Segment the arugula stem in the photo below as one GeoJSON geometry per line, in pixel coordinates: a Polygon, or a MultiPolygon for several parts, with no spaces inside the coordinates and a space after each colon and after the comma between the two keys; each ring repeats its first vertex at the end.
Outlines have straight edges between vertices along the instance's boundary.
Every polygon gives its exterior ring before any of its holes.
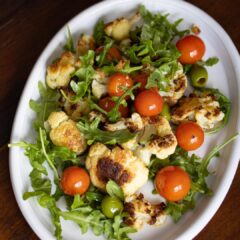
{"type": "Polygon", "coordinates": [[[44,143],[42,130],[43,129],[39,128],[39,132],[40,140],[42,148],[43,153],[49,165],[52,169],[54,173],[55,178],[58,180],[59,180],[58,172],[57,171],[54,165],[50,159],[46,151],[44,143]]]}
{"type": "MultiPolygon", "coordinates": [[[[60,88],[60,92],[65,99],[69,102],[72,103],[76,103],[77,101],[77,99],[73,100],[68,97],[67,96],[63,90],[61,89],[60,88]]],[[[74,98],[73,97],[73,99],[74,99],[74,98]]]]}
{"type": "Polygon", "coordinates": [[[74,211],[70,212],[70,211],[68,212],[60,211],[59,214],[61,216],[65,219],[67,220],[71,220],[78,223],[79,222],[84,223],[91,224],[98,227],[102,228],[103,227],[102,224],[97,222],[92,219],[89,220],[85,215],[75,215],[70,213],[74,213],[74,211]]]}
{"type": "Polygon", "coordinates": [[[107,115],[109,119],[109,120],[113,122],[117,120],[116,118],[118,118],[120,114],[118,110],[120,105],[121,105],[121,103],[125,98],[126,96],[130,95],[133,90],[139,87],[140,87],[141,83],[138,83],[136,84],[132,87],[127,90],[119,99],[115,105],[112,109],[112,110],[107,113],[107,115]],[[117,113],[119,114],[115,114],[115,112],[117,113]]]}
{"type": "MultiPolygon", "coordinates": [[[[22,141],[22,142],[8,144],[8,147],[20,147],[25,149],[29,147],[30,144],[22,141]]],[[[38,150],[38,148],[33,146],[33,144],[31,144],[31,148],[35,149],[33,150],[38,150]]]]}
{"type": "Polygon", "coordinates": [[[207,168],[210,161],[216,154],[218,152],[228,144],[236,139],[240,134],[240,132],[238,132],[235,134],[227,140],[222,144],[218,146],[216,146],[206,155],[207,156],[203,159],[201,167],[202,170],[207,168]]]}
{"type": "Polygon", "coordinates": [[[100,107],[100,106],[96,104],[89,98],[88,102],[89,100],[89,104],[91,109],[95,109],[102,113],[106,115],[108,114],[107,111],[106,111],[100,107]]]}

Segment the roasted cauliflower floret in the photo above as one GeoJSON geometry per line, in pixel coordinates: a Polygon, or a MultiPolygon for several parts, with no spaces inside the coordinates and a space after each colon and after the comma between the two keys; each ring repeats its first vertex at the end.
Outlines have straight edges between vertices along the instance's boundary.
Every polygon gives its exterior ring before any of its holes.
{"type": "Polygon", "coordinates": [[[75,122],[70,119],[69,118],[65,113],[61,111],[62,112],[52,112],[49,117],[47,121],[51,128],[50,133],[50,138],[55,145],[58,146],[66,147],[75,152],[78,154],[82,153],[86,148],[86,141],[84,137],[80,131],[78,129],[75,122]]]}
{"type": "Polygon", "coordinates": [[[88,51],[89,50],[93,50],[95,48],[95,44],[93,36],[84,34],[79,38],[77,45],[77,54],[81,56],[82,55],[86,54],[88,51]]]}
{"type": "Polygon", "coordinates": [[[184,93],[187,88],[187,78],[185,74],[183,72],[183,68],[181,64],[179,62],[178,67],[178,69],[173,78],[170,82],[170,87],[168,91],[166,92],[160,92],[161,96],[163,96],[165,101],[166,102],[171,106],[176,104],[178,100],[182,97],[184,93]]]}
{"type": "Polygon", "coordinates": [[[119,41],[123,40],[129,36],[129,33],[132,27],[134,27],[138,22],[139,24],[139,20],[141,20],[141,15],[138,13],[129,18],[130,19],[123,18],[119,18],[105,25],[104,32],[105,30],[106,35],[113,38],[114,40],[119,41]]]}
{"type": "Polygon", "coordinates": [[[141,116],[137,113],[133,113],[131,116],[131,118],[123,118],[118,121],[119,122],[113,123],[108,123],[105,125],[105,129],[108,131],[115,131],[124,129],[128,128],[131,132],[136,132],[142,130],[144,126],[143,123],[141,116]]]}
{"type": "Polygon", "coordinates": [[[102,122],[106,122],[107,120],[105,115],[100,112],[96,110],[94,110],[90,112],[88,116],[89,117],[89,121],[92,122],[94,119],[99,118],[100,118],[101,123],[102,122]]]}
{"type": "Polygon", "coordinates": [[[48,118],[48,120],[47,121],[50,126],[51,129],[57,128],[60,124],[61,123],[68,120],[68,117],[65,112],[61,111],[59,112],[52,112],[48,118]]]}
{"type": "Polygon", "coordinates": [[[58,88],[65,87],[67,86],[69,82],[71,77],[71,72],[72,74],[75,70],[75,67],[77,62],[75,57],[73,53],[69,52],[64,52],[58,60],[49,66],[48,66],[47,70],[46,81],[49,87],[53,89],[58,88]]]}
{"type": "Polygon", "coordinates": [[[144,147],[140,146],[136,149],[135,154],[147,165],[149,164],[151,155],[153,154],[157,156],[159,159],[163,159],[174,153],[177,145],[177,140],[174,134],[168,121],[163,117],[159,115],[160,116],[149,117],[145,117],[144,120],[144,124],[145,128],[140,140],[144,145],[144,147]]]}
{"type": "MultiPolygon", "coordinates": [[[[61,100],[61,106],[70,118],[75,121],[79,120],[80,118],[81,117],[86,114],[90,111],[88,103],[86,99],[84,99],[84,98],[75,103],[69,101],[64,97],[62,97],[61,100]]],[[[64,92],[68,99],[71,99],[75,94],[67,89],[65,89],[64,92]]]]}
{"type": "Polygon", "coordinates": [[[115,20],[114,21],[109,23],[105,26],[104,30],[106,34],[107,35],[118,41],[123,40],[123,39],[128,37],[131,27],[131,23],[128,19],[124,18],[120,18],[115,20]]]}
{"type": "Polygon", "coordinates": [[[97,69],[93,77],[92,86],[92,92],[95,97],[99,99],[103,96],[106,95],[107,95],[107,87],[108,79],[104,72],[98,69],[97,69]]]}
{"type": "MultiPolygon", "coordinates": [[[[138,132],[142,130],[144,126],[143,123],[141,116],[137,113],[133,113],[131,116],[131,118],[123,118],[118,121],[119,122],[113,123],[106,123],[104,128],[108,131],[115,131],[120,130],[127,129],[131,132],[138,132]]],[[[134,138],[124,143],[120,144],[124,149],[135,150],[138,146],[138,138],[137,134],[134,138]]]]}
{"type": "Polygon", "coordinates": [[[129,196],[133,194],[148,181],[148,169],[144,166],[143,162],[133,155],[133,152],[129,150],[125,150],[118,147],[115,147],[111,150],[107,148],[104,144],[96,143],[91,146],[86,160],[86,167],[89,172],[92,184],[102,190],[105,190],[106,184],[110,179],[115,181],[122,189],[125,196],[129,196]]]}
{"type": "Polygon", "coordinates": [[[180,100],[177,106],[172,109],[172,113],[171,120],[173,123],[178,124],[182,122],[190,120],[192,121],[196,121],[204,130],[208,130],[213,128],[217,125],[222,121],[224,117],[224,113],[221,111],[219,103],[212,94],[203,94],[197,95],[192,93],[189,97],[185,97],[180,100]]]}
{"type": "Polygon", "coordinates": [[[148,223],[149,225],[153,225],[158,226],[164,223],[166,219],[166,214],[164,213],[164,209],[166,206],[163,202],[158,204],[152,204],[146,200],[144,198],[143,194],[136,195],[134,194],[133,196],[128,198],[125,203],[124,206],[124,211],[128,213],[129,215],[124,219],[124,223],[138,230],[140,230],[142,227],[144,223],[148,223]]]}

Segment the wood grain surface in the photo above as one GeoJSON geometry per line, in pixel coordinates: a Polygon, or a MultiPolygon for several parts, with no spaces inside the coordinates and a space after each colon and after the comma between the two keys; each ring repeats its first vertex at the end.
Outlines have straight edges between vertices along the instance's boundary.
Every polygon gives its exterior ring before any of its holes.
{"type": "MultiPolygon", "coordinates": [[[[0,43],[0,122],[1,126],[0,131],[0,184],[0,240],[26,240],[30,239],[35,240],[38,238],[25,221],[16,203],[11,186],[8,165],[8,151],[7,144],[9,140],[12,123],[16,108],[23,88],[27,78],[34,64],[46,45],[58,30],[69,20],[79,12],[98,1],[94,0],[54,0],[50,1],[44,0],[0,0],[0,34],[1,38],[0,43]]],[[[240,170],[239,167],[230,190],[220,208],[213,218],[208,224],[195,238],[195,240],[217,239],[220,240],[235,240],[240,239],[240,170]]],[[[240,50],[240,23],[239,18],[240,0],[235,0],[231,1],[227,0],[190,0],[190,2],[204,10],[219,22],[228,33],[239,50],[240,50]]]]}

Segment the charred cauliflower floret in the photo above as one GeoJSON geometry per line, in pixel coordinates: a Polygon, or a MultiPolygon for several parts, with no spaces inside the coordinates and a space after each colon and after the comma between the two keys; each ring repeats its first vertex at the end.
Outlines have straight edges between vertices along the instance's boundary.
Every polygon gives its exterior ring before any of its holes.
{"type": "Polygon", "coordinates": [[[77,54],[81,56],[82,55],[86,54],[88,51],[89,50],[93,50],[95,48],[95,44],[93,36],[84,34],[79,38],[77,45],[77,54]]]}
{"type": "Polygon", "coordinates": [[[178,67],[178,69],[173,78],[170,82],[169,89],[167,92],[160,92],[161,96],[163,96],[166,103],[167,103],[171,106],[176,104],[178,100],[182,97],[184,93],[187,88],[187,78],[185,74],[183,72],[183,68],[181,64],[179,62],[178,67]]]}
{"type": "Polygon", "coordinates": [[[153,225],[158,226],[164,223],[166,219],[166,214],[164,213],[164,209],[166,205],[163,202],[158,204],[152,204],[144,199],[143,193],[138,195],[134,195],[126,200],[125,204],[124,205],[124,211],[128,213],[128,216],[124,218],[124,223],[138,230],[140,230],[142,227],[144,223],[148,223],[149,225],[153,225]]]}
{"type": "Polygon", "coordinates": [[[126,129],[128,128],[131,132],[136,132],[142,130],[144,126],[143,123],[141,116],[137,113],[133,113],[131,116],[131,118],[123,118],[118,121],[119,122],[113,123],[108,123],[105,125],[105,129],[108,131],[114,131],[126,129]]]}
{"type": "Polygon", "coordinates": [[[49,117],[47,121],[51,128],[50,133],[50,138],[53,143],[57,146],[59,146],[66,147],[75,152],[78,154],[82,153],[86,148],[86,142],[84,137],[80,131],[78,129],[75,122],[70,119],[69,118],[65,113],[61,111],[62,112],[52,112],[49,117]]]}
{"type": "Polygon", "coordinates": [[[86,167],[89,172],[92,184],[102,190],[105,190],[106,184],[110,179],[115,181],[122,189],[125,196],[129,196],[133,194],[148,181],[148,168],[146,168],[142,161],[133,155],[132,151],[122,149],[118,147],[115,147],[111,150],[107,148],[104,144],[99,143],[95,143],[90,149],[86,161],[86,167]]]}
{"type": "Polygon", "coordinates": [[[89,120],[91,123],[94,119],[99,118],[100,118],[101,123],[102,122],[106,122],[107,120],[105,115],[100,112],[96,110],[91,111],[88,115],[89,120]]]}
{"type": "MultiPolygon", "coordinates": [[[[123,118],[118,121],[119,122],[113,123],[109,123],[105,124],[105,129],[108,131],[115,131],[120,130],[127,129],[131,132],[137,132],[142,131],[144,126],[143,123],[141,116],[137,113],[133,113],[131,117],[132,118],[123,118]]],[[[121,144],[121,147],[125,148],[123,149],[135,150],[138,146],[138,138],[137,134],[134,138],[126,142],[121,144]]]]}
{"type": "Polygon", "coordinates": [[[48,66],[47,70],[46,81],[49,87],[53,89],[58,88],[65,87],[67,86],[69,82],[71,77],[71,72],[72,74],[75,70],[75,67],[77,63],[76,59],[73,53],[69,52],[64,52],[58,60],[49,66],[48,66]]]}
{"type": "Polygon", "coordinates": [[[92,86],[92,92],[94,96],[98,99],[100,99],[102,96],[107,95],[107,87],[108,79],[104,72],[98,69],[97,69],[93,77],[92,86]]]}
{"type": "MultiPolygon", "coordinates": [[[[90,111],[88,103],[86,99],[82,99],[75,103],[73,103],[69,101],[64,97],[62,95],[61,102],[61,106],[70,118],[75,121],[79,120],[80,118],[81,117],[86,114],[90,111]]],[[[65,89],[64,92],[68,99],[71,99],[74,95],[74,93],[73,92],[68,90],[69,89],[65,89]]]]}
{"type": "Polygon", "coordinates": [[[174,134],[168,121],[163,117],[159,115],[160,116],[149,117],[145,117],[144,120],[144,125],[145,127],[141,137],[140,138],[140,142],[145,146],[140,146],[136,149],[135,154],[147,165],[149,164],[150,160],[152,154],[156,155],[159,159],[163,159],[174,153],[177,145],[177,140],[174,134]]]}
{"type": "Polygon", "coordinates": [[[192,94],[188,97],[183,97],[179,102],[177,106],[172,109],[172,113],[171,120],[173,123],[178,124],[185,121],[192,120],[190,121],[195,121],[205,130],[209,130],[213,128],[217,125],[222,121],[224,117],[224,113],[221,111],[219,103],[215,98],[213,94],[202,94],[198,95],[194,94],[192,94]]]}

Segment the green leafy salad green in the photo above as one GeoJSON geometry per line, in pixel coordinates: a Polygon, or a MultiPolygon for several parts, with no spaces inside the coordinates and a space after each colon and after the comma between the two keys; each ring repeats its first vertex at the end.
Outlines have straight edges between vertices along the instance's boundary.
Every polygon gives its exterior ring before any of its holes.
{"type": "MultiPolygon", "coordinates": [[[[131,234],[139,230],[134,222],[140,221],[134,211],[142,211],[134,201],[141,201],[140,197],[131,199],[132,211],[128,212],[129,200],[148,180],[156,183],[159,171],[169,166],[179,166],[190,179],[190,190],[180,199],[172,201],[166,197],[164,208],[158,211],[163,215],[170,215],[176,223],[183,214],[195,206],[197,195],[201,194],[210,196],[214,194],[208,185],[206,179],[209,174],[208,167],[211,159],[220,156],[218,151],[238,137],[238,132],[222,144],[215,147],[203,159],[193,153],[189,154],[187,149],[179,141],[176,128],[189,119],[200,128],[201,133],[216,133],[226,126],[230,115],[231,105],[230,100],[217,89],[203,87],[193,89],[195,93],[203,93],[211,97],[205,108],[201,109],[204,114],[201,119],[192,117],[199,108],[194,108],[194,103],[185,109],[176,110],[181,104],[182,99],[190,101],[190,97],[184,96],[188,80],[188,74],[194,64],[205,68],[217,64],[218,58],[212,57],[204,61],[201,57],[191,64],[180,59],[184,54],[177,43],[186,37],[200,38],[191,33],[190,29],[180,30],[181,19],[171,22],[168,14],[149,12],[144,6],[140,6],[138,12],[129,19],[123,17],[108,23],[100,21],[96,24],[92,35],[81,35],[77,44],[74,43],[69,26],[67,29],[68,35],[63,55],[47,67],[46,84],[39,81],[38,86],[40,96],[38,100],[30,100],[29,106],[35,113],[33,124],[36,134],[35,143],[30,143],[25,141],[9,144],[9,147],[18,147],[22,148],[32,167],[30,174],[31,188],[22,194],[24,201],[35,196],[40,206],[49,210],[55,230],[55,239],[62,239],[61,220],[69,220],[78,225],[84,235],[90,228],[96,236],[102,235],[109,240],[130,240],[131,234]],[[182,120],[173,121],[176,111],[181,115],[182,120]],[[76,175],[71,175],[73,171],[78,171],[76,175]],[[65,207],[59,199],[64,199],[65,207]]],[[[153,224],[158,220],[151,214],[149,224],[153,224]]],[[[157,187],[152,192],[161,195],[157,187]]],[[[148,209],[143,215],[153,211],[148,209]]],[[[144,205],[154,206],[149,203],[144,205]]]]}

